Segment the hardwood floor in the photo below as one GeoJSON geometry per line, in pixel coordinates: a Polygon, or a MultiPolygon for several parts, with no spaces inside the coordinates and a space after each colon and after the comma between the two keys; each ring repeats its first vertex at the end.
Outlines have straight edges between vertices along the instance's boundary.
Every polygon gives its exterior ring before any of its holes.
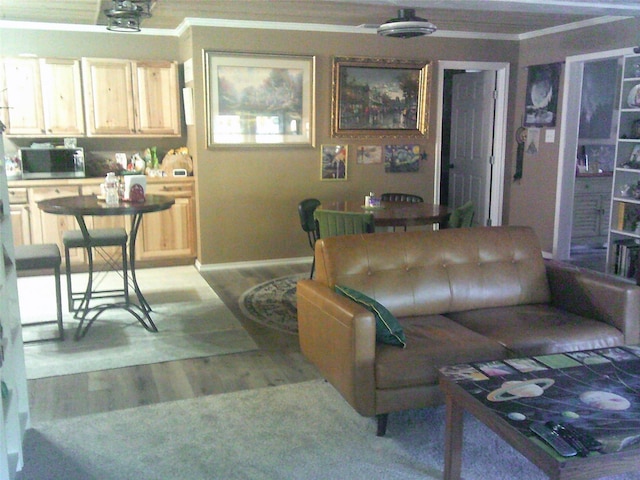
{"type": "Polygon", "coordinates": [[[319,377],[317,370],[305,360],[300,352],[297,336],[284,333],[265,327],[243,317],[237,301],[242,293],[253,286],[273,278],[296,273],[309,272],[310,265],[301,263],[288,265],[281,264],[252,268],[237,268],[201,272],[204,277],[253,338],[260,350],[205,358],[184,360],[33,380],[28,380],[29,398],[32,422],[37,422],[129,408],[156,403],[255,388],[301,382],[319,377]]]}

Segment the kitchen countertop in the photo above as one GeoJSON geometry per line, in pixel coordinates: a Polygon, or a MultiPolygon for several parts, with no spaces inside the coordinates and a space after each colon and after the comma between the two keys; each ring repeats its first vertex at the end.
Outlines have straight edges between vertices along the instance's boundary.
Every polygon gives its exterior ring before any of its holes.
{"type": "MultiPolygon", "coordinates": [[[[43,179],[15,180],[8,180],[8,188],[14,188],[18,187],[23,188],[53,186],[66,185],[70,186],[79,185],[94,185],[104,182],[104,177],[90,177],[86,178],[65,178],[43,179]]],[[[147,176],[147,184],[161,183],[165,183],[169,182],[174,183],[194,183],[195,177],[191,176],[185,177],[153,177],[147,176]]]]}

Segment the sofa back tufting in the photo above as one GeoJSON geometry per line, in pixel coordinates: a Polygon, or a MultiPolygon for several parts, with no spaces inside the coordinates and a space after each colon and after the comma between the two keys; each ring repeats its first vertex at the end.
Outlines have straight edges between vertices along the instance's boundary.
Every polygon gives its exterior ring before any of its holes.
{"type": "Polygon", "coordinates": [[[485,308],[550,302],[550,292],[543,259],[537,237],[530,227],[487,227],[357,235],[323,238],[316,243],[316,280],[332,288],[337,284],[348,286],[376,299],[395,315],[404,316],[447,313],[485,308]]]}

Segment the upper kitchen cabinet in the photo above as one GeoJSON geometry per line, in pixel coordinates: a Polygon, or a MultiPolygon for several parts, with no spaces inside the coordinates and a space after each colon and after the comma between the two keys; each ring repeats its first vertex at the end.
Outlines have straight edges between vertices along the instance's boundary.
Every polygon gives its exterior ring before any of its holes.
{"type": "Polygon", "coordinates": [[[20,136],[63,136],[84,134],[84,120],[83,115],[80,69],[78,60],[34,58],[4,58],[0,70],[0,85],[2,89],[0,114],[3,121],[7,126],[7,135],[20,136]]]}
{"type": "Polygon", "coordinates": [[[82,62],[84,88],[85,108],[87,119],[87,136],[180,136],[179,96],[177,66],[176,62],[160,61],[138,61],[111,59],[96,59],[84,58],[82,62]]]}

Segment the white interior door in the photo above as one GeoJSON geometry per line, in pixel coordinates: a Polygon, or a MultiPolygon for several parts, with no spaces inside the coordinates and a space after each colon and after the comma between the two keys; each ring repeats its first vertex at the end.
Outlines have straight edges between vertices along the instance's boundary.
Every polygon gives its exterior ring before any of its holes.
{"type": "Polygon", "coordinates": [[[458,207],[471,200],[475,206],[474,225],[490,225],[491,197],[491,181],[493,157],[496,77],[496,71],[489,71],[457,74],[453,79],[451,131],[451,147],[449,173],[449,191],[448,206],[452,209],[458,207]]]}

